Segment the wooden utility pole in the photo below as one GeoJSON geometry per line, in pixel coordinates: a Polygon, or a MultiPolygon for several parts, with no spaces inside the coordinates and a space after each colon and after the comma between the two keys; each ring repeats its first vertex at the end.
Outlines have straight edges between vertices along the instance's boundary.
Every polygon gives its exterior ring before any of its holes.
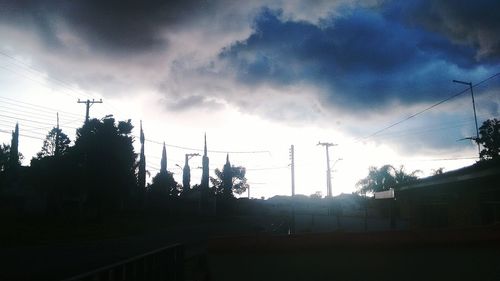
{"type": "Polygon", "coordinates": [[[200,156],[200,154],[198,153],[187,153],[189,154],[185,154],[185,164],[183,170],[183,192],[185,192],[190,189],[190,172],[189,161],[192,157],[196,156],[200,156]]]}
{"type": "Polygon", "coordinates": [[[97,101],[93,99],[91,100],[87,99],[86,101],[81,101],[79,98],[77,102],[78,103],[82,103],[86,104],[86,112],[85,123],[87,123],[89,119],[89,110],[92,105],[96,103],[103,103],[102,99],[101,99],[98,101],[97,101]]]}
{"type": "Polygon", "coordinates": [[[478,149],[479,158],[481,158],[481,147],[479,141],[478,143],[479,137],[479,130],[477,120],[476,110],[474,96],[473,90],[473,86],[472,82],[466,82],[457,80],[453,80],[454,83],[457,83],[467,85],[469,86],[471,94],[472,102],[473,109],[475,122],[476,134],[476,138],[471,138],[471,139],[476,141],[478,149]]]}
{"type": "Polygon", "coordinates": [[[327,169],[326,173],[327,179],[327,197],[332,197],[331,177],[330,161],[329,154],[329,147],[338,145],[336,144],[330,143],[326,143],[318,142],[317,146],[318,145],[324,146],[326,149],[326,153],[327,169]]]}
{"type": "Polygon", "coordinates": [[[296,209],[295,202],[295,172],[294,149],[294,145],[291,145],[290,150],[290,155],[291,165],[290,163],[291,169],[291,181],[292,195],[291,199],[292,207],[292,214],[291,221],[289,229],[289,234],[295,234],[296,230],[295,229],[295,207],[296,209]]]}
{"type": "Polygon", "coordinates": [[[290,149],[291,171],[291,179],[292,197],[295,196],[295,172],[294,167],[295,169],[294,160],[294,145],[291,145],[290,149]]]}
{"type": "Polygon", "coordinates": [[[60,154],[60,134],[59,119],[59,115],[57,112],[57,125],[56,129],[55,144],[54,154],[55,156],[59,156],[60,154]]]}

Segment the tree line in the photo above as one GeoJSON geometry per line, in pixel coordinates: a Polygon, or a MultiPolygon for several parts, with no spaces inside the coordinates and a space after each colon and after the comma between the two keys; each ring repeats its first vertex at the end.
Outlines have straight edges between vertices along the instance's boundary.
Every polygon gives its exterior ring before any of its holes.
{"type": "MultiPolygon", "coordinates": [[[[68,136],[58,127],[52,128],[48,133],[39,152],[32,158],[28,167],[21,166],[22,155],[18,152],[19,130],[17,124],[12,136],[11,145],[0,145],[0,194],[4,197],[17,192],[36,193],[46,199],[48,211],[56,214],[66,211],[68,202],[80,212],[89,212],[95,215],[101,215],[112,211],[143,207],[153,202],[157,205],[166,205],[184,197],[197,190],[200,185],[195,185],[191,188],[185,188],[176,182],[171,172],[161,171],[154,175],[150,184],[141,188],[138,155],[134,150],[133,144],[135,140],[132,134],[133,126],[131,120],[117,122],[112,116],[101,119],[91,119],[86,121],[83,126],[77,129],[73,146],[68,136]]],[[[208,195],[228,199],[234,198],[235,193],[242,194],[247,188],[245,167],[226,166],[221,170],[215,169],[215,177],[211,177],[212,187],[207,191],[208,195]]]]}
{"type": "MultiPolygon", "coordinates": [[[[90,210],[98,215],[113,210],[120,210],[133,206],[143,206],[155,201],[157,205],[164,205],[181,198],[188,198],[190,194],[200,189],[200,185],[195,185],[191,188],[185,188],[175,180],[172,172],[162,171],[153,176],[152,182],[145,187],[141,187],[140,163],[133,147],[134,138],[132,134],[133,126],[131,120],[117,122],[112,116],[101,119],[91,119],[86,121],[82,127],[77,129],[76,138],[73,144],[67,135],[58,127],[54,127],[48,132],[40,152],[31,159],[30,167],[21,167],[23,156],[18,150],[19,142],[19,128],[16,124],[10,145],[4,144],[0,145],[0,195],[11,194],[21,190],[28,192],[37,192],[46,197],[47,209],[55,213],[63,212],[66,202],[73,202],[79,209],[90,210]]],[[[421,170],[407,172],[403,165],[398,168],[391,165],[383,165],[381,168],[370,167],[368,175],[357,183],[358,192],[364,194],[387,190],[417,180],[421,170]]],[[[206,191],[206,195],[229,201],[237,194],[245,192],[249,187],[245,177],[246,168],[231,165],[228,157],[223,169],[215,169],[215,177],[210,177],[211,187],[206,191]]],[[[500,120],[490,119],[485,121],[479,129],[479,138],[473,139],[481,146],[480,161],[488,161],[500,158],[500,120]]],[[[435,170],[435,174],[443,173],[443,168],[435,170]]]]}
{"type": "MultiPolygon", "coordinates": [[[[357,192],[363,194],[383,191],[416,181],[422,172],[421,170],[406,172],[404,165],[397,168],[391,165],[387,164],[379,168],[371,166],[369,169],[368,175],[356,183],[357,192]]],[[[480,156],[480,161],[484,162],[485,161],[500,160],[500,120],[495,118],[484,121],[479,130],[479,137],[471,139],[481,146],[480,156]]],[[[439,168],[433,171],[434,176],[435,175],[443,174],[444,168],[439,168]]]]}

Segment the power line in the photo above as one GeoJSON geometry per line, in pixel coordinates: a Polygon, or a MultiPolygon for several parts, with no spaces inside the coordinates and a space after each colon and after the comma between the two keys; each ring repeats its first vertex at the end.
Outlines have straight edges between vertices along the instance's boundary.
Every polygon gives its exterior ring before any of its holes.
{"type": "Polygon", "coordinates": [[[33,113],[25,112],[9,108],[6,108],[0,105],[0,108],[4,108],[1,111],[5,113],[18,115],[31,118],[36,118],[37,120],[48,121],[48,122],[55,121],[55,115],[51,117],[46,116],[42,115],[38,115],[35,113],[33,113]]]}
{"type": "MultiPolygon", "coordinates": [[[[88,94],[82,91],[76,89],[70,84],[64,81],[57,78],[51,76],[47,76],[46,78],[55,82],[60,86],[70,91],[80,95],[84,95],[91,98],[95,96],[93,96],[88,94]]],[[[2,55],[12,60],[17,62],[16,65],[22,68],[33,71],[41,75],[45,75],[47,74],[22,61],[13,56],[1,51],[0,50],[0,55],[2,55]]]]}
{"type": "Polygon", "coordinates": [[[26,102],[5,97],[0,96],[0,99],[6,100],[8,101],[0,101],[0,103],[5,103],[20,107],[22,106],[15,103],[23,104],[25,106],[33,107],[35,111],[36,110],[43,111],[49,113],[55,113],[59,112],[60,113],[64,113],[68,115],[72,115],[76,117],[78,116],[79,117],[80,115],[70,112],[58,109],[48,107],[31,103],[26,102]]]}
{"type": "MultiPolygon", "coordinates": [[[[67,121],[69,122],[64,122],[59,125],[60,127],[71,128],[76,130],[79,128],[71,127],[70,127],[66,125],[74,122],[79,121],[80,121],[80,119],[74,119],[76,120],[67,121]]],[[[40,127],[30,130],[24,130],[25,132],[29,132],[37,130],[44,130],[51,129],[55,126],[54,125],[50,125],[52,126],[40,127]]]]}
{"type": "MultiPolygon", "coordinates": [[[[367,136],[361,138],[355,141],[355,143],[365,140],[379,134],[380,133],[398,125],[411,119],[417,116],[438,106],[467,92],[471,89],[465,89],[445,99],[440,101],[417,112],[401,120],[381,129],[367,136]]],[[[471,86],[472,88],[480,85],[500,75],[500,72],[499,72],[471,86]]]]}
{"type": "MultiPolygon", "coordinates": [[[[56,112],[52,113],[38,112],[24,109],[14,108],[16,107],[3,106],[0,100],[0,108],[4,108],[5,111],[15,115],[20,114],[31,116],[37,119],[41,118],[50,120],[51,123],[55,120],[58,113],[56,112]]],[[[73,116],[64,115],[63,114],[62,119],[76,118],[73,116]]],[[[77,119],[81,120],[81,117],[77,119]]]]}
{"type": "Polygon", "coordinates": [[[453,126],[447,126],[431,128],[426,130],[422,130],[401,132],[397,132],[390,134],[386,134],[375,136],[373,137],[385,139],[386,138],[397,138],[406,136],[411,135],[428,134],[426,133],[441,132],[447,130],[454,129],[462,127],[467,124],[471,124],[474,122],[466,122],[453,126]]]}
{"type": "MultiPolygon", "coordinates": [[[[460,124],[464,125],[473,122],[468,118],[459,118],[455,119],[443,122],[433,122],[433,124],[431,124],[436,126],[430,126],[427,124],[420,126],[409,127],[409,128],[396,131],[386,132],[382,134],[377,135],[379,136],[383,136],[402,133],[412,132],[418,130],[424,130],[428,129],[439,128],[449,126],[447,125],[452,126],[460,124]]],[[[483,113],[482,117],[487,117],[483,113]]]]}
{"type": "MultiPolygon", "coordinates": [[[[31,134],[36,135],[42,138],[45,138],[46,136],[45,134],[36,132],[31,132],[31,134]]],[[[4,123],[2,123],[2,126],[9,127],[13,127],[13,125],[7,125],[4,123]]],[[[28,131],[23,130],[22,132],[24,133],[28,131]]],[[[22,124],[21,126],[23,126],[22,124]]]]}
{"type": "Polygon", "coordinates": [[[256,168],[246,168],[247,171],[261,171],[272,170],[287,169],[290,167],[288,166],[282,166],[278,167],[272,167],[256,168]]]}
{"type": "MultiPolygon", "coordinates": [[[[19,134],[20,136],[36,139],[40,140],[44,140],[44,138],[37,137],[24,134],[19,134]]],[[[0,128],[0,132],[3,133],[12,134],[12,132],[7,130],[1,129],[0,128]]]]}
{"type": "MultiPolygon", "coordinates": [[[[29,69],[27,70],[32,70],[40,74],[44,75],[46,74],[36,69],[13,56],[1,51],[0,50],[0,55],[2,55],[23,65],[21,67],[29,69]]],[[[229,151],[213,150],[209,150],[209,152],[214,153],[222,153],[227,154],[225,153],[238,154],[244,154],[271,153],[268,151],[229,151]]],[[[54,80],[64,87],[76,93],[83,93],[80,91],[75,91],[70,85],[63,81],[59,79],[49,76],[48,79],[54,80]]],[[[186,150],[197,151],[204,151],[201,149],[193,148],[175,145],[169,144],[167,146],[186,150]]],[[[88,100],[86,101],[82,101],[82,103],[86,103],[87,107],[86,116],[86,120],[88,120],[89,116],[88,112],[89,108],[90,102],[95,103],[99,103],[96,101],[92,101],[88,100]]],[[[30,77],[25,77],[36,82],[40,83],[41,82],[30,77]]],[[[159,142],[151,140],[145,140],[154,143],[159,143],[159,142]]],[[[18,74],[24,76],[23,74],[17,73],[18,74]]],[[[8,70],[14,72],[14,71],[7,69],[8,70]]]]}
{"type": "Polygon", "coordinates": [[[446,158],[442,158],[428,159],[424,159],[406,160],[409,161],[421,162],[434,161],[449,161],[464,160],[468,160],[479,159],[479,157],[477,156],[473,157],[464,157],[446,158]]]}
{"type": "MultiPolygon", "coordinates": [[[[232,151],[212,150],[207,150],[208,152],[215,153],[221,153],[228,154],[226,153],[233,154],[253,154],[266,153],[270,153],[270,152],[266,150],[246,151],[232,151]]],[[[165,146],[172,147],[185,150],[198,151],[203,151],[203,149],[194,148],[170,144],[165,143],[165,146]]],[[[144,139],[148,142],[163,145],[163,142],[153,140],[149,139],[144,139]]],[[[134,136],[137,137],[139,136],[134,136]]]]}
{"type": "Polygon", "coordinates": [[[57,112],[52,113],[48,113],[41,111],[36,111],[29,108],[25,108],[12,106],[4,104],[1,103],[1,100],[0,103],[0,107],[8,111],[13,111],[16,113],[20,112],[26,114],[35,115],[38,119],[38,117],[49,118],[52,120],[55,118],[53,117],[57,115],[57,112]]]}
{"type": "Polygon", "coordinates": [[[44,125],[48,125],[48,123],[44,122],[43,122],[32,120],[21,118],[14,117],[1,114],[0,113],[0,117],[3,117],[12,119],[25,121],[35,123],[44,125]]]}
{"type": "MultiPolygon", "coordinates": [[[[47,88],[51,88],[45,81],[41,81],[31,77],[29,75],[21,73],[0,65],[0,69],[1,68],[8,71],[18,75],[41,85],[47,88]]],[[[63,90],[62,92],[74,98],[75,98],[78,96],[65,93],[63,90]]]]}
{"type": "MultiPolygon", "coordinates": [[[[91,95],[79,89],[73,87],[73,85],[61,79],[59,79],[49,75],[47,75],[46,79],[51,80],[57,84],[61,87],[66,89],[79,95],[83,95],[89,98],[95,98],[95,95],[91,95]]],[[[38,75],[45,75],[47,74],[22,61],[13,56],[1,51],[0,50],[0,54],[9,59],[17,63],[10,63],[23,69],[29,71],[38,75]]],[[[120,109],[115,107],[107,102],[104,106],[118,112],[123,113],[120,109]]],[[[35,80],[33,78],[25,77],[31,80],[35,80]]],[[[73,97],[77,97],[67,93],[65,93],[73,97]]],[[[36,82],[41,83],[38,79],[36,82]]],[[[8,69],[7,69],[9,71],[13,71],[8,69]]],[[[23,74],[15,73],[21,75],[23,74]]],[[[48,85],[43,85],[46,86],[48,85]]]]}
{"type": "MultiPolygon", "coordinates": [[[[0,118],[6,118],[16,120],[16,121],[9,121],[11,120],[5,120],[3,121],[15,123],[18,121],[23,121],[31,123],[39,124],[47,126],[52,126],[53,128],[54,124],[53,123],[38,121],[30,119],[20,118],[15,116],[5,115],[0,114],[0,118]]],[[[64,125],[65,128],[78,129],[75,127],[64,125]]],[[[40,128],[42,127],[37,127],[31,126],[29,127],[36,128],[40,128]]],[[[72,122],[74,122],[73,120],[72,122]]]]}
{"type": "Polygon", "coordinates": [[[3,117],[0,117],[0,123],[2,123],[6,126],[15,126],[16,123],[22,124],[23,127],[27,127],[35,129],[38,129],[39,127],[40,126],[35,126],[32,124],[27,124],[23,122],[18,122],[14,120],[6,120],[1,118],[3,117]]]}

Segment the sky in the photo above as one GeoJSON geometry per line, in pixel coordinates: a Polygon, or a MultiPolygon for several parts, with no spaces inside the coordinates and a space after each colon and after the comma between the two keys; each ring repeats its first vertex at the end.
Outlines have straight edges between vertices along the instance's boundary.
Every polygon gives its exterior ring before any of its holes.
{"type": "MultiPolygon", "coordinates": [[[[488,118],[498,118],[500,101],[500,56],[500,2],[491,0],[465,1],[418,0],[400,1],[367,0],[309,1],[304,0],[274,1],[266,0],[244,1],[215,0],[161,1],[34,0],[12,1],[0,0],[0,142],[8,143],[15,122],[20,122],[20,148],[26,165],[41,147],[45,135],[54,124],[58,111],[62,129],[74,140],[75,129],[83,123],[86,108],[76,100],[102,99],[104,103],[92,105],[90,116],[97,119],[112,113],[117,120],[133,119],[136,137],[142,119],[146,140],[147,169],[154,175],[160,166],[161,144],[167,143],[168,168],[181,183],[184,154],[203,149],[203,134],[207,134],[211,173],[223,165],[228,152],[233,165],[246,166],[251,198],[291,195],[289,148],[295,146],[296,193],[308,195],[319,191],[326,196],[326,159],[324,147],[317,146],[318,141],[338,144],[330,149],[333,194],[350,193],[356,190],[356,182],[367,175],[369,166],[405,165],[407,171],[420,170],[423,178],[442,166],[447,171],[475,163],[478,148],[465,138],[476,135],[470,92],[466,85],[453,83],[454,79],[473,83],[479,125],[488,118]],[[454,95],[457,96],[437,106],[432,106],[454,95]]],[[[193,184],[201,179],[201,157],[194,157],[190,162],[193,184]]]]}

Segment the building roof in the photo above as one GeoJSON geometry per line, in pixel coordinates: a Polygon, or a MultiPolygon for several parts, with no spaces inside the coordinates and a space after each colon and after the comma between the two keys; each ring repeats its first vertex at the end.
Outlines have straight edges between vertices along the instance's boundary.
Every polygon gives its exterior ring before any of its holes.
{"type": "Polygon", "coordinates": [[[464,182],[466,181],[483,179],[496,176],[500,178],[500,163],[499,159],[494,160],[480,161],[472,165],[441,174],[417,180],[413,182],[395,187],[396,192],[403,192],[420,188],[464,182]]]}

